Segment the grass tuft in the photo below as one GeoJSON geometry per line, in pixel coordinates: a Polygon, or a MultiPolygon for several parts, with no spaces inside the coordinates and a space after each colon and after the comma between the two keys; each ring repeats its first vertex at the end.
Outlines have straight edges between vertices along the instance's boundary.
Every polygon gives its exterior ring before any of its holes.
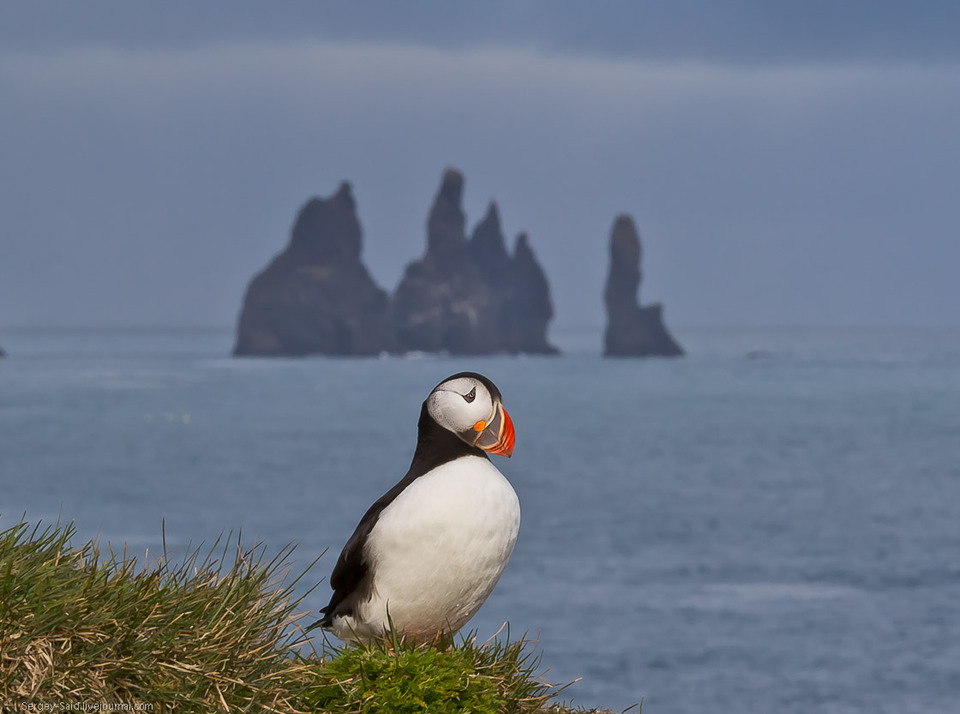
{"type": "Polygon", "coordinates": [[[493,640],[478,646],[472,638],[463,639],[460,644],[441,649],[428,645],[408,644],[393,638],[393,642],[335,650],[321,674],[321,681],[306,698],[312,708],[327,711],[337,703],[350,702],[349,710],[360,712],[436,712],[440,714],[468,711],[480,714],[503,712],[541,712],[560,689],[543,681],[539,672],[540,658],[532,658],[529,642],[523,639],[511,643],[493,640]]]}
{"type": "Polygon", "coordinates": [[[229,538],[217,542],[206,553],[193,549],[175,566],[162,559],[139,567],[136,560],[109,550],[104,552],[95,540],[73,550],[74,525],[31,528],[22,522],[0,532],[0,697],[4,701],[70,701],[79,699],[131,704],[148,702],[186,710],[215,709],[227,701],[242,710],[291,710],[296,702],[289,696],[288,678],[294,666],[287,655],[292,641],[286,627],[299,601],[291,597],[294,583],[282,586],[279,572],[292,551],[290,547],[268,562],[262,544],[246,550],[229,538]]]}
{"type": "Polygon", "coordinates": [[[223,538],[207,550],[193,549],[177,564],[163,559],[143,564],[91,541],[78,548],[71,547],[74,525],[31,526],[22,521],[0,532],[0,710],[19,711],[39,702],[65,710],[108,704],[144,711],[329,712],[514,712],[571,711],[550,703],[561,689],[543,682],[528,640],[477,643],[471,637],[443,650],[398,641],[366,647],[337,649],[326,645],[320,654],[302,655],[298,609],[304,596],[294,597],[294,587],[310,568],[286,583],[292,546],[267,560],[263,544],[243,549],[240,536],[223,538]]]}

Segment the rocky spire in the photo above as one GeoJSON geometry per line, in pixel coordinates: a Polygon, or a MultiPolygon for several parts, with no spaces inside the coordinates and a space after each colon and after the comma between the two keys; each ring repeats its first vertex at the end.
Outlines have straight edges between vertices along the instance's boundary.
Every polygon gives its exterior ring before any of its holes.
{"type": "Polygon", "coordinates": [[[436,195],[427,223],[427,255],[442,264],[448,263],[461,256],[466,243],[465,232],[465,216],[462,206],[463,176],[459,171],[449,168],[444,172],[441,185],[436,195]]]}
{"type": "Polygon", "coordinates": [[[555,353],[555,349],[546,342],[546,329],[552,316],[548,283],[524,237],[517,254],[511,258],[506,250],[497,205],[491,202],[486,215],[476,227],[469,242],[464,239],[465,220],[461,204],[464,177],[457,171],[449,168],[444,174],[428,220],[427,252],[423,258],[408,265],[392,300],[392,321],[399,348],[403,351],[447,351],[457,354],[486,354],[502,352],[555,353]]]}
{"type": "Polygon", "coordinates": [[[507,352],[533,352],[543,354],[557,354],[558,350],[547,341],[547,328],[553,317],[553,307],[547,278],[531,247],[526,233],[521,233],[517,238],[509,272],[509,296],[504,309],[501,329],[507,352]]]}
{"type": "Polygon", "coordinates": [[[501,283],[509,278],[510,257],[507,252],[498,209],[495,201],[491,201],[485,216],[475,227],[469,242],[469,251],[472,259],[483,274],[490,282],[501,283]]]}
{"type": "Polygon", "coordinates": [[[423,258],[409,263],[392,299],[374,283],[361,259],[362,232],[350,184],[345,181],[329,199],[312,198],[299,210],[287,248],[249,283],[238,325],[235,355],[370,355],[382,352],[445,351],[455,354],[530,353],[557,353],[545,336],[553,313],[548,282],[524,234],[519,237],[512,257],[506,250],[499,212],[494,201],[467,241],[462,200],[464,178],[456,169],[446,169],[427,220],[427,247],[423,258]]]}
{"type": "Polygon", "coordinates": [[[683,350],[666,329],[662,317],[662,306],[658,304],[641,307],[637,298],[642,275],[641,268],[641,243],[632,218],[627,215],[620,215],[615,219],[610,238],[610,266],[604,295],[608,319],[605,335],[604,356],[679,356],[683,354],[683,350]]]}
{"type": "Polygon", "coordinates": [[[312,198],[300,209],[293,227],[289,244],[267,267],[253,278],[247,289],[239,321],[234,353],[238,355],[304,355],[309,354],[372,355],[391,348],[392,340],[387,321],[388,299],[387,293],[375,284],[361,260],[362,233],[350,185],[344,181],[335,194],[326,199],[312,198]]]}
{"type": "Polygon", "coordinates": [[[356,205],[349,182],[344,181],[340,185],[338,191],[328,199],[312,198],[300,209],[291,232],[289,250],[304,262],[321,265],[344,261],[358,261],[362,247],[362,232],[356,210],[356,205]]]}
{"type": "Polygon", "coordinates": [[[639,303],[639,286],[642,278],[641,267],[641,244],[632,218],[627,215],[621,215],[616,218],[611,232],[610,245],[610,262],[604,297],[608,315],[615,319],[624,317],[638,309],[639,303]]]}

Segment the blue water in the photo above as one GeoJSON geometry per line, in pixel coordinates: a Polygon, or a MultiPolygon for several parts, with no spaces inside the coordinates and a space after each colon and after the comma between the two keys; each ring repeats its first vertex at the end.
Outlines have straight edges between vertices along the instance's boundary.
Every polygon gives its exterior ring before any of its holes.
{"type": "MultiPolygon", "coordinates": [[[[330,547],[308,579],[325,578],[363,510],[404,473],[412,453],[420,403],[436,382],[462,368],[483,371],[499,385],[518,431],[514,459],[495,459],[520,494],[524,517],[515,554],[497,589],[470,626],[484,639],[509,620],[512,632],[539,635],[544,665],[555,682],[583,678],[564,694],[576,704],[623,708],[644,699],[644,712],[895,712],[899,714],[960,713],[960,330],[717,331],[679,333],[691,356],[675,361],[602,361],[595,333],[555,335],[568,354],[561,358],[454,358],[441,356],[371,359],[231,360],[229,332],[4,332],[0,341],[11,356],[0,362],[0,527],[18,520],[74,520],[83,539],[97,535],[132,552],[159,552],[163,518],[168,549],[176,552],[234,529],[275,549],[295,540],[299,565],[330,547]]],[[[329,592],[325,583],[306,602],[312,610],[324,605],[329,592]]]]}

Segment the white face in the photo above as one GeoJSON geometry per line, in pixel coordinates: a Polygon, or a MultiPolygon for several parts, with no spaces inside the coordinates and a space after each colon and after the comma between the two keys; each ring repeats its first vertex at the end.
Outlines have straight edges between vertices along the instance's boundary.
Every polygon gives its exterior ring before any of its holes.
{"type": "Polygon", "coordinates": [[[495,411],[494,401],[488,390],[480,381],[470,377],[459,377],[442,383],[434,389],[428,398],[427,406],[428,412],[439,425],[455,433],[461,434],[473,430],[478,421],[488,422],[493,418],[495,411]]]}

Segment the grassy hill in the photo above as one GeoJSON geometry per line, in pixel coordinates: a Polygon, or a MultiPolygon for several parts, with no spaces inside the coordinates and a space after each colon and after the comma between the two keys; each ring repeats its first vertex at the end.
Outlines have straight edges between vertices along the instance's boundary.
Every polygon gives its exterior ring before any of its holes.
{"type": "Polygon", "coordinates": [[[564,706],[553,703],[561,688],[546,683],[538,676],[540,663],[527,640],[478,643],[467,637],[443,650],[396,641],[362,648],[305,647],[297,610],[303,600],[292,594],[299,578],[284,580],[292,547],[267,560],[263,544],[246,549],[231,537],[206,550],[193,550],[180,562],[139,563],[125,554],[101,549],[96,541],[73,547],[73,525],[40,527],[21,522],[0,532],[0,707],[5,711],[35,711],[92,711],[98,704],[101,711],[253,712],[568,712],[564,706]]]}

